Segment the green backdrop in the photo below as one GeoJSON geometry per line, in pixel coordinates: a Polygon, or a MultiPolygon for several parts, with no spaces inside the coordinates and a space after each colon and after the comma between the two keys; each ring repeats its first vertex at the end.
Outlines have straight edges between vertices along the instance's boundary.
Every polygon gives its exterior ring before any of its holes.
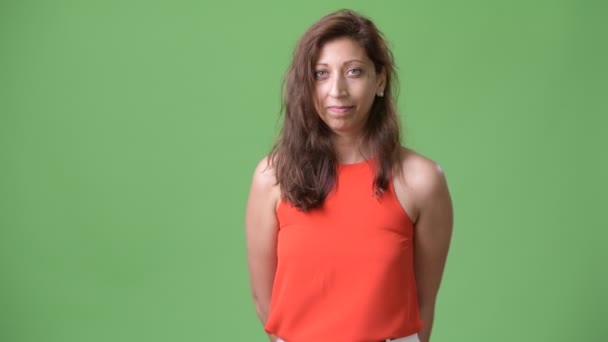
{"type": "Polygon", "coordinates": [[[607,54],[606,1],[305,1],[297,2],[105,1],[6,1],[0,1],[0,342],[266,341],[251,302],[245,255],[244,208],[254,166],[268,151],[277,132],[281,81],[296,41],[308,26],[329,11],[347,7],[369,15],[387,36],[398,64],[401,88],[399,103],[406,144],[441,164],[447,175],[455,207],[454,236],[437,305],[433,342],[474,341],[608,341],[607,223],[602,216],[606,203],[607,54]]]}

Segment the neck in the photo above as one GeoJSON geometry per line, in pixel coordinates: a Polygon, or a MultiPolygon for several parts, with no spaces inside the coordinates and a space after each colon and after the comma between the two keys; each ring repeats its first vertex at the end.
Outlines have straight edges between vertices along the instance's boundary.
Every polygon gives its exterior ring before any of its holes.
{"type": "Polygon", "coordinates": [[[338,163],[343,164],[350,164],[360,162],[370,158],[369,152],[366,146],[364,146],[362,137],[359,135],[336,135],[333,140],[334,147],[338,158],[338,163]]]}

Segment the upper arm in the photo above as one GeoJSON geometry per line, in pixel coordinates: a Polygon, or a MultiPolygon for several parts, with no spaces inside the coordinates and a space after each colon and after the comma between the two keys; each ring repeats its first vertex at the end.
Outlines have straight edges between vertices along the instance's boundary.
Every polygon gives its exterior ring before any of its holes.
{"type": "Polygon", "coordinates": [[[257,166],[253,176],[247,204],[245,221],[246,231],[247,255],[251,288],[256,304],[256,309],[262,310],[265,315],[270,301],[277,261],[276,252],[278,228],[278,223],[276,217],[276,208],[280,195],[273,170],[268,164],[266,157],[257,166]],[[262,305],[259,309],[258,304],[262,305]]]}
{"type": "Polygon", "coordinates": [[[418,213],[418,218],[415,224],[414,243],[414,257],[416,280],[420,306],[428,305],[433,306],[438,292],[446,261],[453,228],[453,207],[445,175],[441,167],[429,159],[424,159],[416,168],[416,174],[412,182],[412,186],[418,213]]]}

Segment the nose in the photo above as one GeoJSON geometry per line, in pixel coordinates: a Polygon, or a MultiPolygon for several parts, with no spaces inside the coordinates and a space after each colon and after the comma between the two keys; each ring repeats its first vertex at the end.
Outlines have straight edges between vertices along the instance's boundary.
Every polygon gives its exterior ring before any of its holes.
{"type": "Polygon", "coordinates": [[[348,95],[348,91],[346,82],[345,78],[342,75],[338,74],[336,76],[332,78],[329,91],[329,95],[336,98],[343,97],[347,95],[348,95]]]}

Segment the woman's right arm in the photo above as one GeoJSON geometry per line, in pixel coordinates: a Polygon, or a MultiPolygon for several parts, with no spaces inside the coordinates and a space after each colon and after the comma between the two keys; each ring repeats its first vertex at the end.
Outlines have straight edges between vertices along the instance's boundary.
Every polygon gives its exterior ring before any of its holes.
{"type": "MultiPolygon", "coordinates": [[[[251,290],[257,315],[264,327],[268,317],[274,279],[277,263],[277,242],[278,224],[276,216],[276,208],[280,199],[280,192],[273,169],[267,162],[267,158],[264,158],[255,169],[248,199],[245,222],[246,226],[247,256],[251,290]]],[[[270,334],[270,340],[274,342],[277,338],[270,334]]]]}

